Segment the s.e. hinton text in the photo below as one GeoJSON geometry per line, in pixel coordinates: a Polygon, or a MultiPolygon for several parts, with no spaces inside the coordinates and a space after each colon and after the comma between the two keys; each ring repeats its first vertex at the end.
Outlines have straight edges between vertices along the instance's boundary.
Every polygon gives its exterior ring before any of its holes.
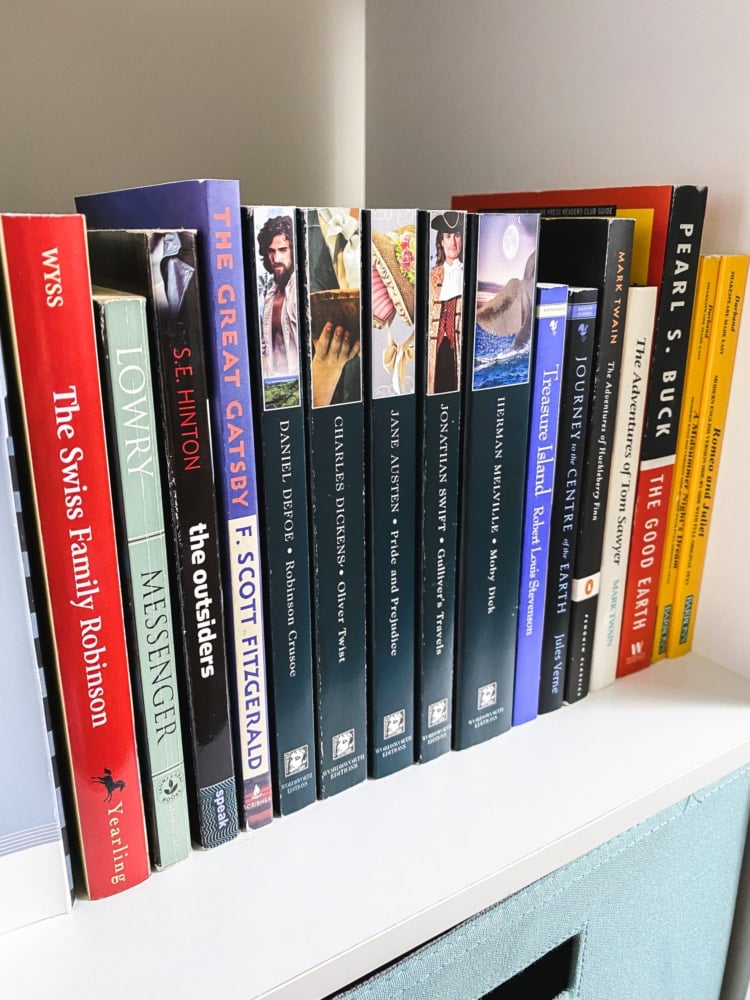
{"type": "MultiPolygon", "coordinates": [[[[104,678],[106,647],[101,644],[102,617],[95,614],[94,598],[100,591],[98,582],[92,575],[89,547],[94,539],[91,526],[69,527],[69,548],[74,594],[69,600],[70,605],[82,611],[90,612],[91,616],[79,619],[83,667],[85,674],[91,726],[97,728],[107,723],[104,678]]],[[[82,465],[85,450],[74,442],[76,435],[75,419],[80,412],[76,386],[71,384],[65,391],[52,393],[56,436],[61,445],[58,450],[65,514],[68,521],[77,522],[83,519],[85,514],[84,502],[87,486],[82,481],[82,465]]]]}

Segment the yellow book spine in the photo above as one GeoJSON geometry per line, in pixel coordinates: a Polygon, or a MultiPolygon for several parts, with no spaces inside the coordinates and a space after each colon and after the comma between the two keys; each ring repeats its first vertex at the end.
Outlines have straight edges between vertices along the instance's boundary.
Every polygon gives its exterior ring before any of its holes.
{"type": "Polygon", "coordinates": [[[666,657],[667,640],[675,590],[678,556],[684,539],[687,495],[694,464],[698,430],[699,408],[703,387],[720,260],[720,255],[701,255],[696,280],[696,290],[689,339],[689,350],[686,367],[681,411],[676,444],[672,491],[667,519],[663,558],[657,595],[657,607],[652,662],[666,657]]]}
{"type": "Polygon", "coordinates": [[[687,531],[680,551],[675,588],[674,609],[668,632],[667,655],[671,657],[683,655],[691,649],[713,505],[741,318],[745,295],[750,255],[722,255],[717,282],[714,320],[709,340],[705,380],[701,398],[696,453],[697,461],[688,492],[687,511],[687,531]]]}

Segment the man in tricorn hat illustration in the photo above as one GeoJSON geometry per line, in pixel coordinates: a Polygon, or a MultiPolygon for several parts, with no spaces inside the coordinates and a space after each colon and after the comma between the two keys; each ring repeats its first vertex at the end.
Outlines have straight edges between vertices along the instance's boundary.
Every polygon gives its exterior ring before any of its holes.
{"type": "Polygon", "coordinates": [[[461,351],[461,321],[464,273],[463,264],[464,218],[462,213],[455,211],[447,211],[434,216],[430,226],[436,233],[436,263],[430,273],[430,320],[428,370],[428,393],[440,393],[454,391],[458,388],[459,382],[461,351]]]}

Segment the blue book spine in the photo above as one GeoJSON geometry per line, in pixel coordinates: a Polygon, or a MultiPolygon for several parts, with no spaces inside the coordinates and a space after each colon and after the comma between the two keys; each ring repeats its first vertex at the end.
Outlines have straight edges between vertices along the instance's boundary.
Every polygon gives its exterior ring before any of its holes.
{"type": "Polygon", "coordinates": [[[532,720],[538,713],[540,674],[547,571],[549,560],[550,525],[558,431],[568,296],[567,285],[539,284],[536,313],[537,333],[532,383],[526,494],[525,498],[513,710],[513,726],[532,720]]]}
{"type": "Polygon", "coordinates": [[[222,546],[227,647],[234,678],[235,737],[241,823],[253,829],[272,821],[272,805],[258,511],[242,246],[239,186],[236,180],[189,180],[75,198],[77,209],[85,214],[90,228],[178,227],[197,230],[210,381],[212,430],[222,546]]]}

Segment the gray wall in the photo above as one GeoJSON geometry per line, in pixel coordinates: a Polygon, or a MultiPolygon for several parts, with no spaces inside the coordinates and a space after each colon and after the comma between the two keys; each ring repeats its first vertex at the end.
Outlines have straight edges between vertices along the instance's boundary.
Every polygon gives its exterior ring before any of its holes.
{"type": "Polygon", "coordinates": [[[72,211],[75,194],[194,176],[239,177],[244,200],[260,203],[358,203],[364,196],[364,0],[278,0],[273,4],[252,0],[106,0],[60,3],[55,0],[0,0],[0,210],[29,212],[72,211]]]}

